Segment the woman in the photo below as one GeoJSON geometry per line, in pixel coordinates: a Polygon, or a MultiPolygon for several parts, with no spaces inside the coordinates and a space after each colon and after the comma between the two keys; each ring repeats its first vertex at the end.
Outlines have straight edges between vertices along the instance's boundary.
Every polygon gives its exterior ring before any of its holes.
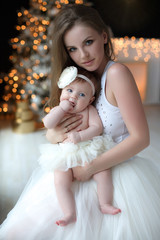
{"type": "MultiPolygon", "coordinates": [[[[160,235],[160,215],[159,211],[160,207],[160,196],[159,179],[160,167],[153,162],[147,159],[143,159],[136,155],[138,153],[149,145],[149,133],[147,123],[138,91],[133,77],[128,69],[123,64],[112,62],[112,46],[108,31],[105,25],[96,11],[90,7],[73,5],[62,9],[56,18],[53,36],[53,67],[52,91],[50,104],[53,106],[53,102],[58,105],[59,92],[54,93],[54,86],[57,84],[60,74],[65,67],[72,65],[79,66],[89,71],[96,73],[101,80],[101,90],[98,98],[96,102],[96,106],[103,124],[104,132],[110,135],[117,144],[113,148],[99,156],[90,163],[84,167],[77,167],[73,170],[75,179],[80,181],[74,181],[73,186],[73,190],[75,197],[77,216],[77,222],[62,228],[54,225],[54,223],[61,213],[57,201],[53,182],[53,174],[44,173],[39,170],[34,174],[26,190],[13,210],[2,226],[0,233],[0,239],[25,239],[29,240],[34,239],[75,240],[80,239],[84,240],[88,239],[99,240],[136,240],[140,239],[151,240],[158,240],[160,235]],[[99,210],[95,183],[92,179],[93,174],[112,168],[112,175],[114,190],[114,195],[113,204],[122,210],[121,214],[112,216],[107,214],[103,215],[99,210]],[[21,229],[18,227],[21,222],[21,229]]],[[[76,127],[80,124],[80,116],[73,117],[67,116],[59,126],[47,132],[47,138],[53,143],[61,142],[67,138],[68,132],[76,127]]]]}

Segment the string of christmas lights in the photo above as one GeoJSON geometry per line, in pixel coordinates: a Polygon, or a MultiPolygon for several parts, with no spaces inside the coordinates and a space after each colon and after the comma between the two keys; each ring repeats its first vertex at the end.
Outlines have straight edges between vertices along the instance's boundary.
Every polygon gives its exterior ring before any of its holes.
{"type": "Polygon", "coordinates": [[[123,38],[114,38],[113,41],[115,54],[120,58],[124,57],[127,61],[127,59],[132,53],[133,59],[134,61],[138,61],[140,60],[146,62],[147,62],[152,58],[150,57],[159,58],[160,56],[160,40],[155,38],[149,39],[140,38],[138,39],[133,36],[132,38],[125,37],[123,38]]]}

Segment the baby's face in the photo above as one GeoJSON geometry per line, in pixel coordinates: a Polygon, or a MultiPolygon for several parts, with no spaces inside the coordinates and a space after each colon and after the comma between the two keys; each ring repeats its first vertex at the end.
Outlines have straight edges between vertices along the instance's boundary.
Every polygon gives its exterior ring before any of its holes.
{"type": "Polygon", "coordinates": [[[78,81],[76,80],[74,81],[63,89],[61,94],[60,101],[65,100],[67,100],[72,104],[73,108],[72,113],[77,113],[82,111],[90,104],[91,104],[94,99],[92,92],[92,89],[90,85],[87,81],[78,81]]]}

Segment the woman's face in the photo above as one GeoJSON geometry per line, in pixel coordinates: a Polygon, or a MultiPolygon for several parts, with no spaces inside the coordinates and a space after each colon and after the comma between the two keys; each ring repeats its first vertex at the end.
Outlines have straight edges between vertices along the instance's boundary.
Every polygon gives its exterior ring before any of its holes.
{"type": "Polygon", "coordinates": [[[97,31],[90,27],[82,24],[79,24],[74,26],[71,29],[66,32],[64,36],[64,40],[65,46],[70,56],[75,63],[79,66],[89,71],[95,71],[101,75],[102,74],[107,61],[104,51],[104,44],[107,43],[107,35],[104,31],[101,35],[97,31]]]}

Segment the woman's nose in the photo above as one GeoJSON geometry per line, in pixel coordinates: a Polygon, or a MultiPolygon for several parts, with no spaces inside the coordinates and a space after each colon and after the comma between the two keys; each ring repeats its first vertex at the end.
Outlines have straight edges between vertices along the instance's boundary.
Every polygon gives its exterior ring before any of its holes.
{"type": "Polygon", "coordinates": [[[80,57],[83,58],[88,57],[88,52],[84,49],[80,49],[80,57]]]}

